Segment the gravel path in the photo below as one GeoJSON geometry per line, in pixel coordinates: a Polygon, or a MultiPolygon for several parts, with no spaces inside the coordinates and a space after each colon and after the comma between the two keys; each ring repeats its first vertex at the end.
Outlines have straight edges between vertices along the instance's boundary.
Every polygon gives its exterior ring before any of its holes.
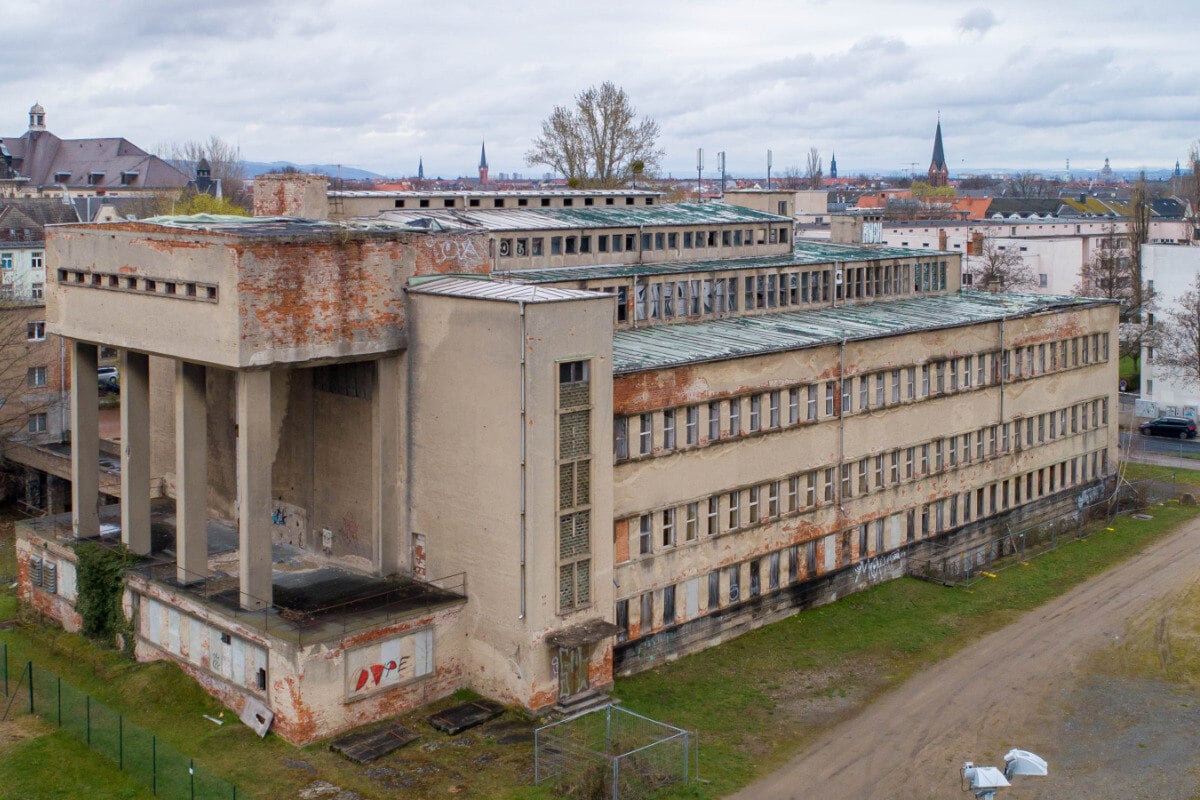
{"type": "Polygon", "coordinates": [[[1200,717],[1174,695],[1175,688],[1150,682],[1097,680],[1094,655],[1120,640],[1132,618],[1150,613],[1158,602],[1187,588],[1200,577],[1200,521],[1193,521],[1141,553],[926,670],[829,731],[781,769],[736,794],[736,798],[916,799],[970,797],[959,790],[959,773],[963,760],[1002,767],[1002,756],[1011,746],[1031,750],[1048,759],[1049,778],[1020,778],[1001,798],[1087,797],[1091,800],[1165,797],[1154,789],[1172,773],[1181,797],[1195,797],[1196,750],[1190,745],[1163,749],[1161,742],[1185,737],[1192,746],[1200,717]],[[1113,758],[1121,741],[1128,742],[1122,770],[1093,771],[1106,749],[1113,758]],[[1163,714],[1166,707],[1182,708],[1181,713],[1163,714]],[[1129,709],[1143,709],[1133,719],[1129,709]]]}

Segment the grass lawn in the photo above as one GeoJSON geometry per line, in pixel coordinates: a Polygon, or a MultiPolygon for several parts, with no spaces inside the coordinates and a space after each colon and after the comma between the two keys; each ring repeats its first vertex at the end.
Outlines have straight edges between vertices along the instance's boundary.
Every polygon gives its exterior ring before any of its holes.
{"type": "MultiPolygon", "coordinates": [[[[1142,549],[1199,510],[1170,502],[1155,510],[1153,521],[1119,518],[1111,531],[1071,543],[964,591],[907,578],[894,581],[749,633],[723,645],[618,681],[614,693],[633,711],[699,732],[701,782],[665,791],[662,797],[719,797],[778,767],[823,729],[922,668],[1142,549]]],[[[200,715],[219,713],[223,708],[170,663],[133,664],[78,637],[34,624],[0,632],[14,664],[29,659],[60,675],[181,751],[259,800],[292,797],[312,780],[323,779],[372,799],[411,794],[385,789],[321,744],[297,750],[271,734],[263,741],[225,712],[226,724],[218,728],[200,715]],[[300,772],[287,761],[304,760],[312,769],[300,772]]],[[[0,798],[52,797],[141,798],[149,794],[69,735],[25,717],[0,729],[0,798]]],[[[398,768],[419,764],[436,776],[422,787],[421,796],[549,798],[549,790],[530,786],[532,747],[495,749],[480,735],[472,748],[447,746],[445,737],[427,734],[426,709],[410,718],[434,750],[411,745],[385,763],[398,768]]],[[[1131,464],[1129,478],[1170,477],[1200,486],[1200,472],[1131,464]]],[[[0,620],[12,615],[11,595],[0,595],[0,620]]]]}

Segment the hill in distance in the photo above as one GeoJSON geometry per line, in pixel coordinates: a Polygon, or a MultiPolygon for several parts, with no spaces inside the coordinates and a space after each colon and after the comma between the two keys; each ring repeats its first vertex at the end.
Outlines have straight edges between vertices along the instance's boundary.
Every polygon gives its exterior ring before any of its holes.
{"type": "MultiPolygon", "coordinates": [[[[297,164],[286,161],[266,162],[244,161],[244,165],[246,177],[251,178],[261,174],[279,170],[289,167],[293,167],[303,172],[313,174],[323,174],[335,179],[339,174],[339,166],[335,164],[297,164]]],[[[340,177],[347,180],[367,180],[383,178],[388,176],[361,169],[342,165],[340,169],[340,177]]]]}

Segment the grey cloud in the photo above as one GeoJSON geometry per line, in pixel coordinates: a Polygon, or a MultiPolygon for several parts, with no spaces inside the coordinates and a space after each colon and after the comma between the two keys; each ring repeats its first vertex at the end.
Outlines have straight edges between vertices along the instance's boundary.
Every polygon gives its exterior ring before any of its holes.
{"type": "Polygon", "coordinates": [[[993,12],[989,8],[977,7],[962,15],[956,22],[956,29],[961,33],[981,38],[997,24],[997,20],[993,12]]]}

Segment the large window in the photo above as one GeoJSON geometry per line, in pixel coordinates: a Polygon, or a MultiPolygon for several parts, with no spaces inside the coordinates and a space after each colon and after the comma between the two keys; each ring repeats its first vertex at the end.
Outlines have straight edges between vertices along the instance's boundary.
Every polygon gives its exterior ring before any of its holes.
{"type": "Polygon", "coordinates": [[[591,604],[590,492],[591,470],[591,425],[590,364],[586,360],[559,363],[558,432],[559,519],[558,531],[559,611],[564,612],[591,604]]]}

